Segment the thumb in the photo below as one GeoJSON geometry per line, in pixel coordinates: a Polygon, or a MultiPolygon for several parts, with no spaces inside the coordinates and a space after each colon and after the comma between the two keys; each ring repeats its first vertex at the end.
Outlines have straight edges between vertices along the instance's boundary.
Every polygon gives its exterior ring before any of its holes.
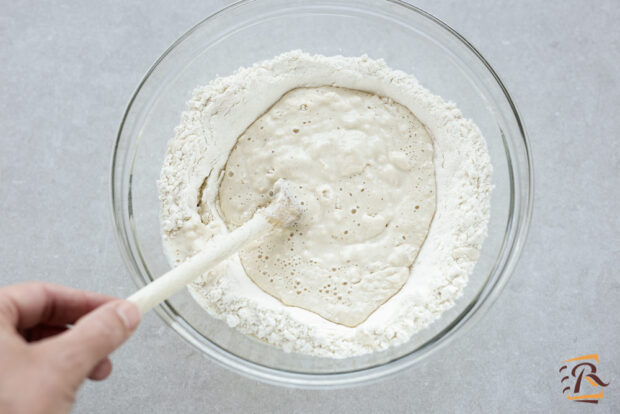
{"type": "Polygon", "coordinates": [[[96,365],[126,341],[131,335],[140,321],[141,316],[138,307],[129,301],[119,300],[106,303],[79,319],[73,328],[50,341],[56,352],[52,352],[61,366],[59,367],[70,378],[79,384],[86,378],[96,365]]]}

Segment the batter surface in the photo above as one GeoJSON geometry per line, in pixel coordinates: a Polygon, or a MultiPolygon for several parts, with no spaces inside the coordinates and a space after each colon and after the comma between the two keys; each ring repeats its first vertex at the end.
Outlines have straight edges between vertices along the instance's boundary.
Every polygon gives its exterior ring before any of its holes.
{"type": "Polygon", "coordinates": [[[219,190],[219,204],[222,216],[230,230],[250,220],[256,209],[270,203],[274,181],[283,178],[292,184],[297,200],[305,210],[301,220],[294,228],[275,231],[258,240],[240,253],[241,262],[248,276],[264,290],[288,305],[298,306],[316,313],[330,321],[350,326],[358,325],[399,290],[409,278],[410,269],[426,237],[435,209],[435,177],[432,140],[426,129],[408,109],[388,98],[354,90],[334,87],[297,88],[286,94],[240,136],[228,159],[219,190]]]}

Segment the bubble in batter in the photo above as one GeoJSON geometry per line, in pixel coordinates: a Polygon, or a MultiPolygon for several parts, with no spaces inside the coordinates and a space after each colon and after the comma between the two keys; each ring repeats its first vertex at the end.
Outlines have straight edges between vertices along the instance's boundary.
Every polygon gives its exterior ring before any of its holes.
{"type": "Polygon", "coordinates": [[[240,136],[228,159],[219,188],[219,212],[231,230],[252,217],[256,209],[270,203],[273,184],[280,178],[288,180],[298,202],[305,210],[302,220],[292,228],[272,232],[240,252],[240,258],[247,275],[261,288],[285,304],[312,311],[333,322],[353,327],[359,324],[400,289],[408,279],[411,267],[427,235],[436,207],[436,190],[432,140],[427,130],[407,108],[390,99],[356,90],[328,86],[313,88],[298,88],[287,93],[240,136]]]}

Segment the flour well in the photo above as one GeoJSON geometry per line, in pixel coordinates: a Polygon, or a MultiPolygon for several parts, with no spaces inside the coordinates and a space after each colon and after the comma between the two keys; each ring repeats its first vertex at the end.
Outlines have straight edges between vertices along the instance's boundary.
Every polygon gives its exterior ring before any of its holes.
{"type": "Polygon", "coordinates": [[[361,58],[312,56],[296,50],[239,71],[195,91],[168,150],[159,183],[164,241],[172,262],[180,262],[198,252],[211,237],[240,225],[267,201],[272,182],[283,177],[297,185],[297,194],[308,210],[306,221],[289,233],[272,234],[201,277],[189,287],[191,294],[207,311],[242,332],[283,349],[322,356],[346,357],[380,350],[404,342],[441,315],[460,294],[478,258],[488,223],[491,167],[484,141],[477,127],[450,104],[420,86],[412,76],[388,68],[383,61],[361,58]]]}

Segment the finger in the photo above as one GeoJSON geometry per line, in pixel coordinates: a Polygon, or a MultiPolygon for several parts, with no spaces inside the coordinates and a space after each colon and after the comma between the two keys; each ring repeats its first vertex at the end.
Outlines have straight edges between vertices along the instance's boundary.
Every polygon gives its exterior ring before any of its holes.
{"type": "Polygon", "coordinates": [[[135,329],[140,320],[140,312],[135,304],[122,300],[117,300],[105,304],[78,320],[74,327],[65,333],[49,340],[47,345],[50,349],[50,355],[64,372],[74,381],[78,384],[85,379],[98,363],[126,341],[135,329]]]}
{"type": "Polygon", "coordinates": [[[73,323],[83,315],[109,301],[115,299],[109,296],[47,283],[26,283],[0,289],[0,320],[4,320],[19,329],[25,330],[38,324],[55,325],[64,325],[73,323]]]}
{"type": "Polygon", "coordinates": [[[96,381],[100,381],[105,379],[109,376],[112,371],[112,364],[109,358],[105,358],[101,361],[93,368],[88,376],[89,379],[96,381]]]}
{"type": "Polygon", "coordinates": [[[24,339],[28,342],[32,342],[37,341],[60,334],[66,331],[68,329],[65,327],[51,326],[43,325],[39,325],[27,330],[23,332],[24,339]]]}

